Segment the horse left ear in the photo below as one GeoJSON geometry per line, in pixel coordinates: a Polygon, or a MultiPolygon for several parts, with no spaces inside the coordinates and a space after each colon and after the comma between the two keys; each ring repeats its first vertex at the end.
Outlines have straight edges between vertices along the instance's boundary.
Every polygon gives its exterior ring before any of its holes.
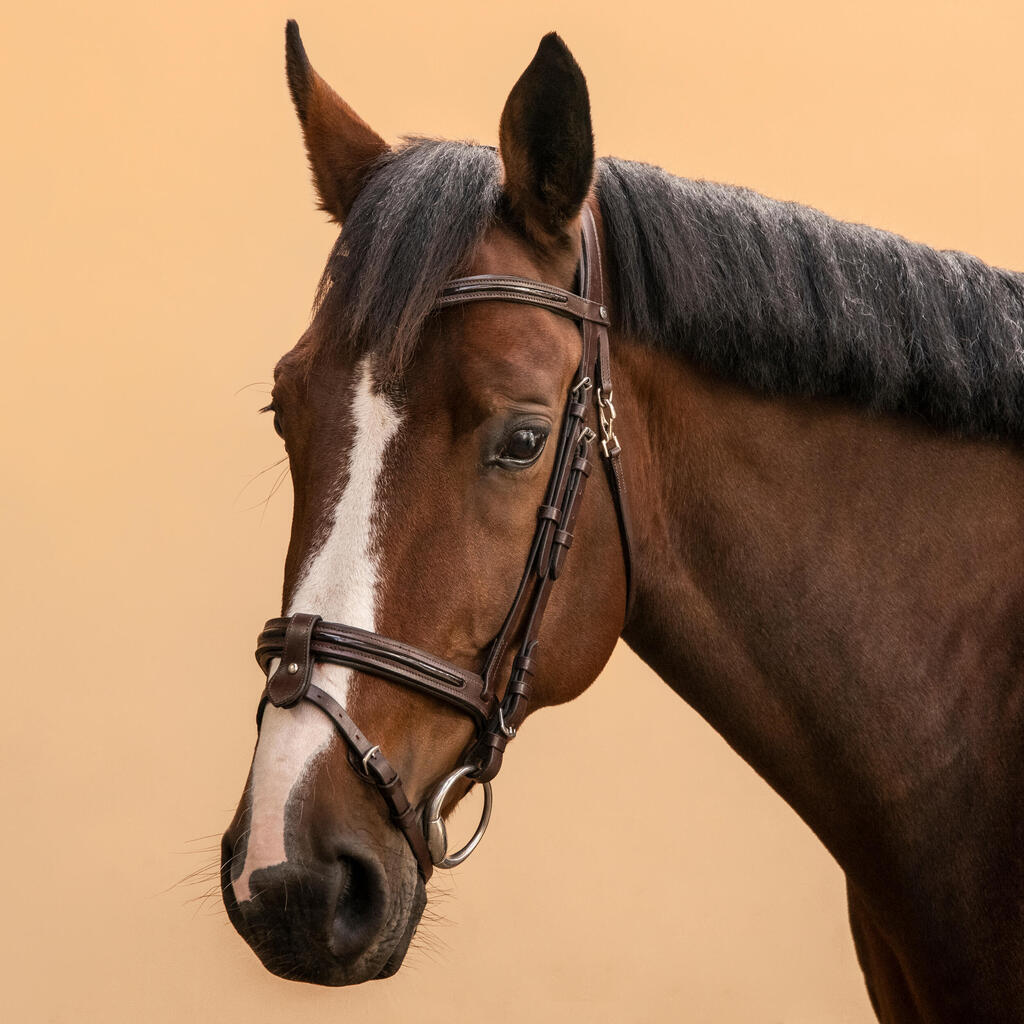
{"type": "Polygon", "coordinates": [[[535,56],[512,89],[502,113],[499,132],[500,150],[505,172],[504,191],[509,211],[520,227],[539,244],[549,246],[564,243],[568,227],[578,215],[591,185],[594,167],[594,149],[589,99],[585,78],[565,43],[554,31],[543,37],[535,56]]]}
{"type": "Polygon", "coordinates": [[[288,20],[286,27],[286,67],[289,89],[301,125],[321,207],[339,224],[343,223],[371,167],[389,148],[385,141],[345,103],[313,68],[308,58],[295,20],[288,20]]]}

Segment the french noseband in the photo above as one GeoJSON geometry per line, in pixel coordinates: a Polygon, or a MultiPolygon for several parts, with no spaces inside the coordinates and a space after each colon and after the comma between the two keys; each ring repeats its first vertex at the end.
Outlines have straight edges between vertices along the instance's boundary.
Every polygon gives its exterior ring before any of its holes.
{"type": "Polygon", "coordinates": [[[627,607],[632,588],[629,515],[616,435],[608,336],[609,314],[603,296],[601,255],[595,222],[589,207],[583,207],[579,294],[529,279],[499,275],[482,275],[451,280],[443,288],[436,307],[445,308],[477,301],[499,301],[535,305],[579,322],[582,338],[581,358],[568,394],[553,466],[522,577],[510,608],[477,673],[380,634],[322,620],[319,616],[303,613],[269,620],[257,640],[256,659],[268,677],[256,719],[260,723],[267,702],[284,709],[309,700],[329,717],[348,746],[353,768],[378,789],[414,854],[425,882],[436,866],[447,868],[460,864],[477,846],[488,824],[492,802],[490,782],[499,771],[506,746],[526,716],[543,614],[573,539],[579,507],[592,466],[591,451],[597,440],[617,514],[626,573],[627,607]],[[411,806],[397,773],[378,746],[365,737],[341,705],[311,680],[316,662],[341,665],[419,690],[460,710],[472,719],[477,733],[461,765],[439,782],[423,808],[411,806]],[[442,809],[450,790],[462,779],[484,786],[484,811],[473,838],[459,851],[449,855],[442,809]],[[518,642],[507,683],[499,692],[496,677],[515,638],[518,642]],[[598,433],[586,424],[592,394],[598,433]]]}

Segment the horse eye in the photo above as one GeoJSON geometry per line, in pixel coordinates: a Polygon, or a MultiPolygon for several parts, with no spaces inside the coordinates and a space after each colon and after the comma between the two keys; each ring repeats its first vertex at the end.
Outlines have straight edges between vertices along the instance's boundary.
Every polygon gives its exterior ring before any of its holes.
{"type": "Polygon", "coordinates": [[[283,433],[281,423],[279,410],[275,406],[273,400],[269,404],[263,407],[258,410],[261,414],[269,412],[273,413],[273,427],[276,433],[283,439],[283,433]]]}
{"type": "Polygon", "coordinates": [[[498,456],[498,462],[511,468],[522,468],[533,463],[543,451],[547,437],[547,432],[535,427],[519,428],[507,438],[498,456]]]}

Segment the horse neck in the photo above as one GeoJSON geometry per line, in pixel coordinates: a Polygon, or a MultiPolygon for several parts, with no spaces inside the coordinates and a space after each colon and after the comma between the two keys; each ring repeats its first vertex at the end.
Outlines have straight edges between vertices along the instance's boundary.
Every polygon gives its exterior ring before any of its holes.
{"type": "MultiPolygon", "coordinates": [[[[869,887],[882,857],[907,856],[907,830],[927,831],[961,808],[991,757],[1009,756],[1021,741],[1022,595],[1020,567],[1024,553],[1024,466],[1016,448],[991,442],[966,442],[835,402],[766,398],[703,375],[674,356],[624,342],[616,346],[624,455],[635,511],[636,605],[624,639],[798,811],[850,874],[869,887]]],[[[991,800],[1010,799],[1009,780],[986,778],[991,800]]]]}

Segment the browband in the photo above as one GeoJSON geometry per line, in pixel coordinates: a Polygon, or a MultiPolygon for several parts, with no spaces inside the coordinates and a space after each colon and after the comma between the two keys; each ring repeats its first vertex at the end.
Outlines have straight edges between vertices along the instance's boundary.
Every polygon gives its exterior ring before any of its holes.
{"type": "Polygon", "coordinates": [[[598,302],[554,286],[515,276],[489,275],[478,275],[450,280],[444,287],[436,304],[437,308],[488,300],[527,304],[541,307],[569,318],[588,321],[607,326],[609,322],[608,309],[598,302]]]}

